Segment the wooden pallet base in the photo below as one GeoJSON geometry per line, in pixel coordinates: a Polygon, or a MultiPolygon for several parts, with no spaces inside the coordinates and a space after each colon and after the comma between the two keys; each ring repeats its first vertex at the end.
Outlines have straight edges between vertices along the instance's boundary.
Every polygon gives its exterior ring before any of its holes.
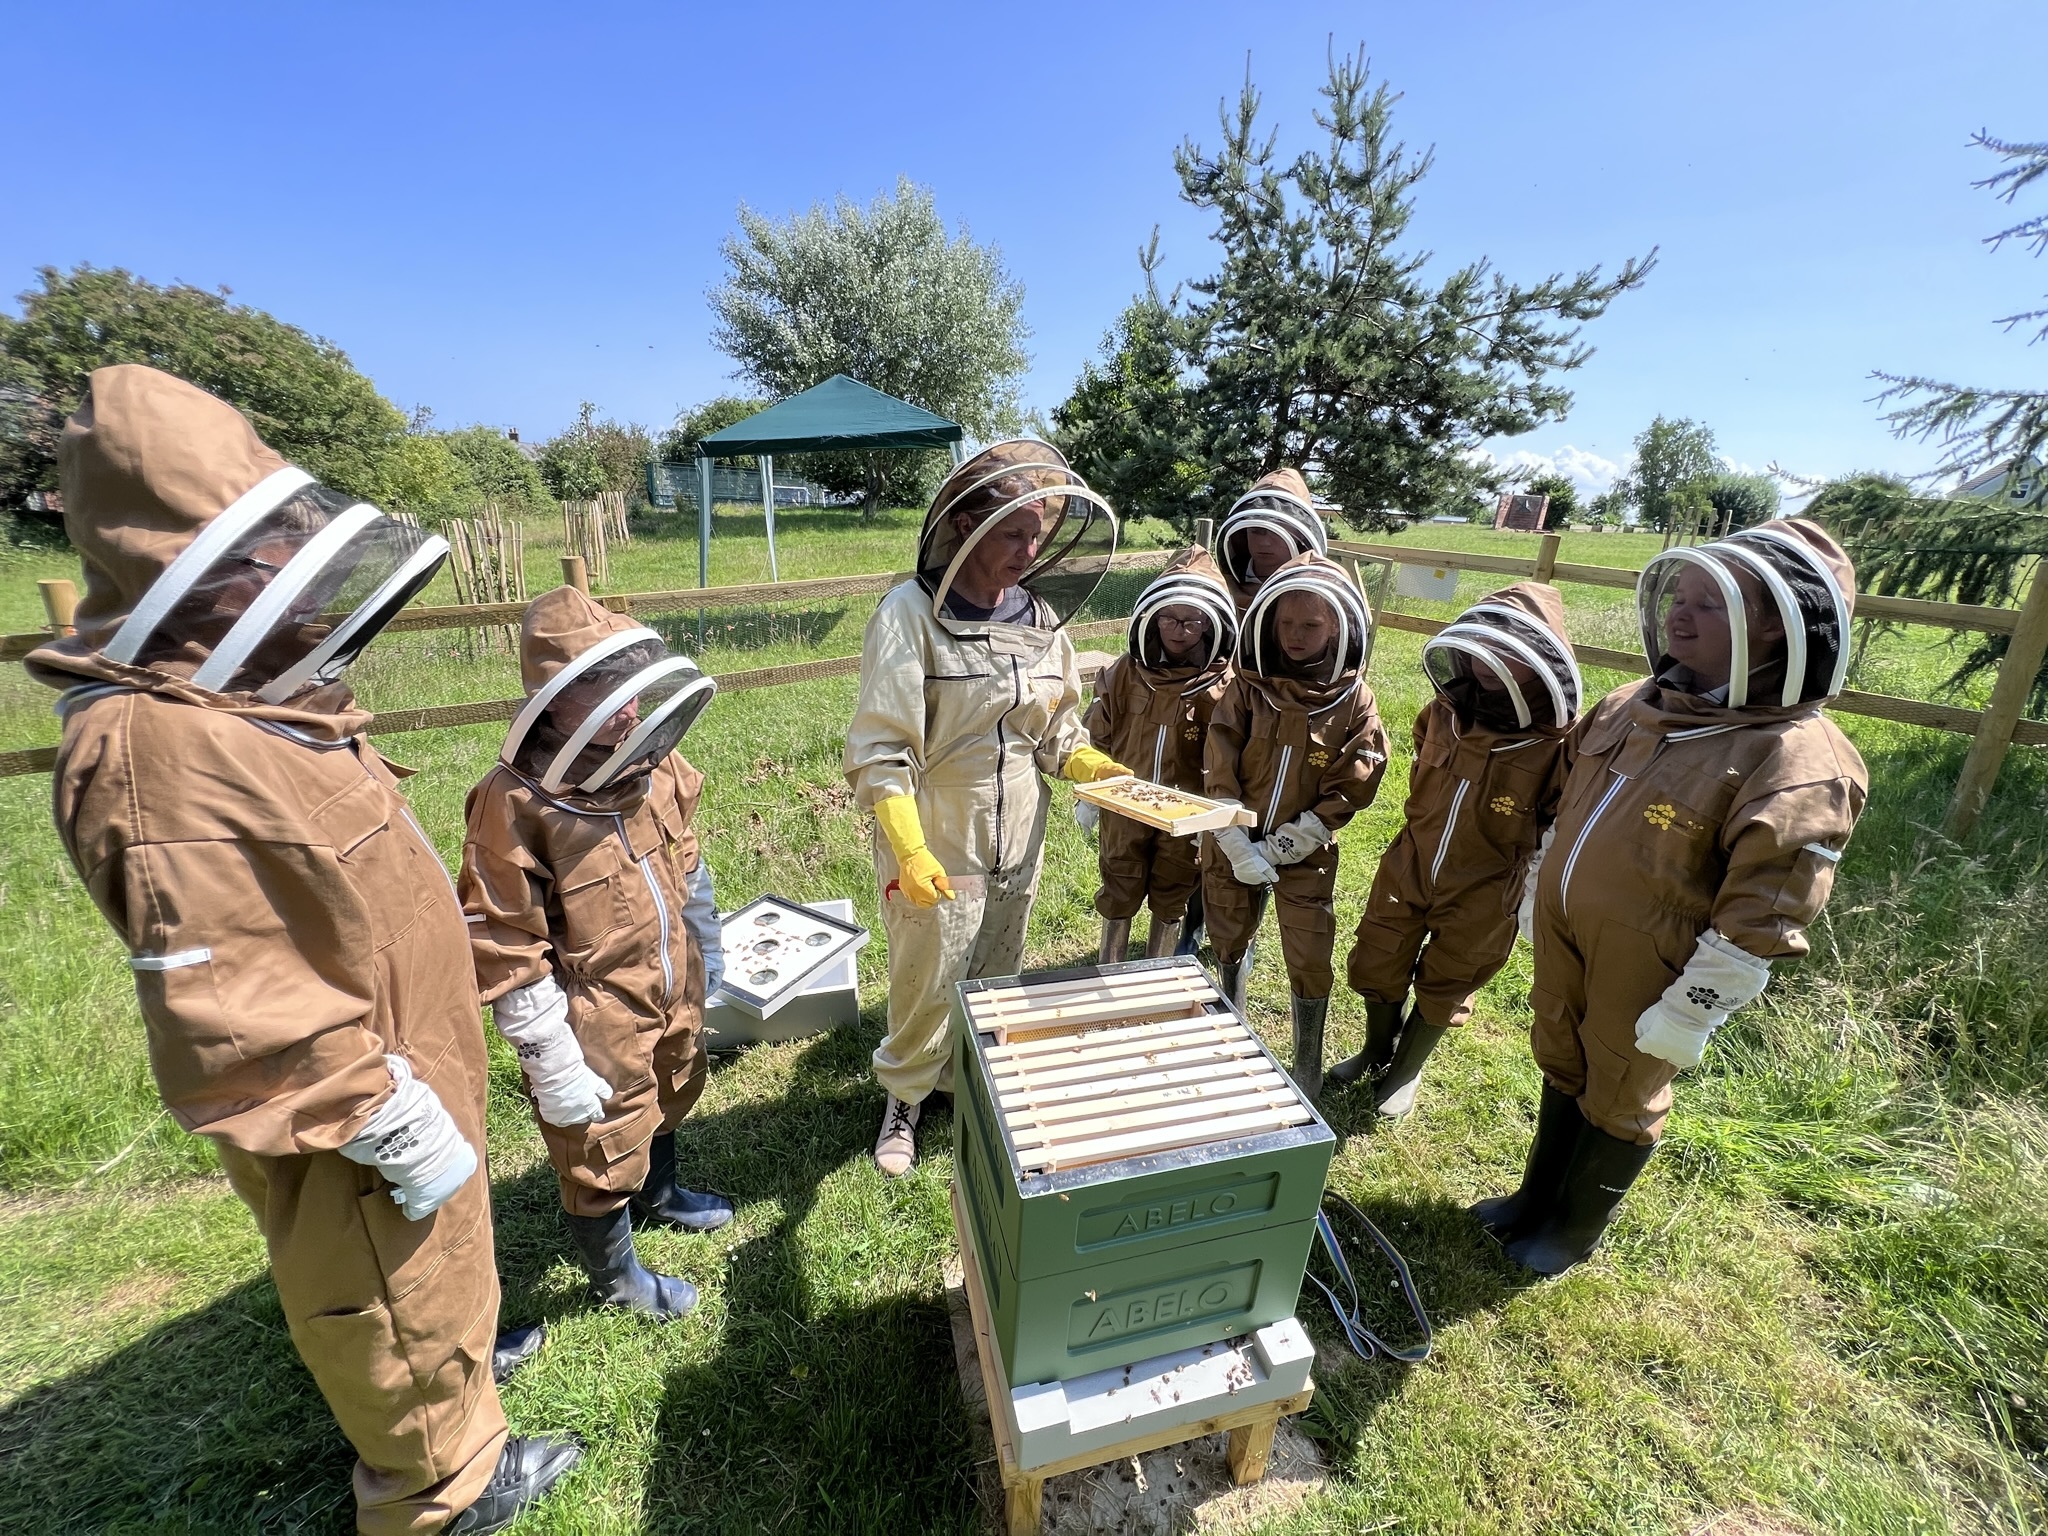
{"type": "MultiPolygon", "coordinates": [[[[1005,1530],[1009,1536],[1038,1536],[1042,1525],[1043,1488],[1049,1478],[1217,1434],[1226,1434],[1228,1463],[1233,1483],[1239,1487],[1258,1482],[1265,1474],[1280,1418],[1305,1412],[1313,1396],[1314,1383],[1289,1397],[1211,1416],[1039,1466],[1021,1468],[1006,1406],[1012,1395],[992,1331],[987,1298],[971,1243],[959,1243],[963,1274],[962,1287],[967,1300],[1005,1500],[1005,1530]]],[[[957,1186],[951,1193],[957,1232],[968,1230],[957,1186]]]]}

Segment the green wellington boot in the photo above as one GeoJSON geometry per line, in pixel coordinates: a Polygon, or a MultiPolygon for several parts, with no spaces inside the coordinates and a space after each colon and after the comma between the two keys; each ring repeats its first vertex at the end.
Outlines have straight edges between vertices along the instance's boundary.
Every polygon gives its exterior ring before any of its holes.
{"type": "Polygon", "coordinates": [[[1323,1085],[1323,1059],[1325,1030],[1329,1000],[1327,996],[1314,999],[1290,996],[1293,1030],[1293,1060],[1292,1075],[1298,1087],[1312,1101],[1318,1099],[1323,1085]]]}
{"type": "Polygon", "coordinates": [[[1393,1056],[1403,1010],[1403,1003],[1366,1002],[1366,1040],[1360,1051],[1330,1068],[1326,1077],[1341,1085],[1347,1085],[1367,1076],[1375,1076],[1386,1069],[1393,1056]]]}
{"type": "Polygon", "coordinates": [[[1375,1089],[1374,1108],[1380,1116],[1391,1119],[1403,1117],[1412,1109],[1425,1061],[1449,1031],[1423,1021],[1418,1008],[1410,1011],[1400,1039],[1387,1070],[1375,1089]]]}

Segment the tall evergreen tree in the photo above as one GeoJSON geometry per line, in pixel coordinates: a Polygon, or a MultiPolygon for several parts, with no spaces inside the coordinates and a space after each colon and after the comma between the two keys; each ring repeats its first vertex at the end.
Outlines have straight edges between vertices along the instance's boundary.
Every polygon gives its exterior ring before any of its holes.
{"type": "MultiPolygon", "coordinates": [[[[1392,135],[1393,92],[1371,80],[1363,53],[1333,57],[1315,121],[1327,142],[1284,163],[1260,122],[1261,96],[1248,77],[1234,108],[1221,111],[1222,144],[1213,153],[1186,141],[1174,157],[1185,200],[1215,215],[1218,270],[1160,298],[1156,241],[1142,256],[1150,320],[1175,359],[1141,368],[1168,402],[1136,414],[1152,447],[1177,439],[1143,489],[1147,498],[1169,506],[1186,499],[1213,515],[1264,471],[1299,465],[1358,522],[1371,525],[1385,508],[1416,513],[1492,482],[1473,450],[1490,437],[1517,435],[1563,415],[1572,398],[1558,378],[1587,361],[1580,328],[1647,275],[1655,256],[1627,260],[1611,278],[1595,268],[1525,284],[1510,281],[1482,257],[1435,279],[1430,253],[1406,244],[1416,188],[1431,168],[1431,153],[1413,153],[1392,135]],[[1176,473],[1183,462],[1201,465],[1206,482],[1190,497],[1176,473]]],[[[1061,409],[1084,473],[1105,474],[1118,436],[1095,402],[1080,397],[1061,409]]]]}

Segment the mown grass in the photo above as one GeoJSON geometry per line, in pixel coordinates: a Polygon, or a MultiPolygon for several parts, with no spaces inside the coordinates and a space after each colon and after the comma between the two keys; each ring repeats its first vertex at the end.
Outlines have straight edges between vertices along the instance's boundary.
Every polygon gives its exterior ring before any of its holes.
{"type": "MultiPolygon", "coordinates": [[[[1934,832],[1964,749],[1962,739],[1846,719],[1872,766],[1873,797],[1808,965],[1786,969],[1682,1086],[1670,1136],[1597,1260],[1557,1283],[1531,1286],[1469,1223],[1462,1206],[1513,1181],[1527,1140],[1536,1079],[1526,1049],[1526,950],[1484,993],[1479,1019],[1438,1053],[1419,1113],[1393,1130],[1372,1130],[1360,1095],[1333,1095],[1325,1108],[1345,1140],[1331,1177],[1403,1246],[1439,1327],[1438,1355],[1419,1370],[1354,1363],[1325,1329],[1311,1420],[1336,1475],[1303,1506],[1268,1520],[1274,1531],[1687,1531],[1721,1511],[1759,1511],[1795,1529],[1881,1533],[2039,1529],[2048,1402],[2048,893],[2043,764],[2016,754],[1981,829],[1960,849],[1934,832]]],[[[643,1235],[644,1254],[704,1290],[700,1311],[668,1330],[586,1311],[512,1061],[495,1045],[490,1150],[508,1320],[548,1317],[555,1337],[506,1395],[515,1426],[580,1430],[593,1451],[563,1496],[521,1527],[526,1531],[961,1530],[978,1524],[976,1452],[955,1381],[940,1268],[949,1245],[950,1124],[936,1119],[917,1175],[886,1184],[865,1160],[881,1101],[865,1069],[881,1020],[884,961],[879,943],[862,954],[862,1026],[724,1061],[684,1135],[688,1172],[738,1198],[740,1221],[713,1238],[643,1235]]],[[[253,1232],[199,1142],[163,1121],[150,1086],[126,969],[47,831],[46,780],[0,784],[0,1256],[0,1531],[344,1530],[350,1460],[291,1351],[253,1232]]],[[[867,842],[837,771],[852,682],[837,680],[724,697],[687,745],[710,778],[703,819],[722,897],[847,895],[876,924],[867,842]]],[[[1352,915],[1399,813],[1408,720],[1421,701],[1416,637],[1386,631],[1373,669],[1398,756],[1382,801],[1345,831],[1339,910],[1352,915]]],[[[1060,791],[1028,947],[1031,966],[1073,962],[1093,952],[1093,852],[1066,818],[1060,791]]],[[[497,749],[496,726],[390,738],[422,821],[452,861],[464,794],[497,749]]],[[[363,682],[385,704],[495,695],[513,682],[504,658],[375,657],[363,682]]],[[[705,651],[739,666],[858,647],[851,611],[813,640],[804,615],[758,617],[705,651]]],[[[1270,955],[1253,978],[1253,1019],[1286,1055],[1285,981],[1270,955]]],[[[1573,624],[1632,624],[1626,593],[1576,591],[1573,624]]],[[[842,571],[901,563],[842,537],[815,552],[842,571]]],[[[1331,1054],[1355,1049],[1362,1013],[1340,989],[1331,1054]]]]}

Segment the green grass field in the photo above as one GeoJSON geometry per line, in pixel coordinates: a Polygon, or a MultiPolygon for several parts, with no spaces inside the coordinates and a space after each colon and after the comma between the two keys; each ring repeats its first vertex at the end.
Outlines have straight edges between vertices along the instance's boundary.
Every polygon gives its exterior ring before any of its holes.
{"type": "MultiPolygon", "coordinates": [[[[1355,1363],[1317,1319],[1319,1395],[1307,1421],[1334,1473],[1305,1503],[1276,1507],[1258,1528],[1286,1532],[2028,1532],[2048,1524],[2048,1120],[2041,1090],[2048,1059],[2048,762],[2017,752],[1977,833],[1957,848],[1936,829],[1966,746],[1962,738],[1842,717],[1872,767],[1872,799],[1806,966],[1786,969],[1681,1083],[1670,1135],[1597,1259],[1556,1283],[1531,1284],[1469,1223],[1462,1206],[1517,1177],[1537,1089],[1526,1043],[1527,950],[1484,993],[1479,1018],[1433,1058],[1419,1112],[1392,1130],[1371,1127],[1364,1094],[1330,1094],[1325,1112],[1345,1140],[1331,1177],[1403,1246],[1439,1329],[1436,1357],[1414,1370],[1355,1363]]],[[[739,1201],[736,1225],[710,1237],[643,1234],[642,1255],[701,1287],[700,1310],[666,1330],[587,1310],[510,1055],[495,1043],[490,1145],[507,1321],[548,1318],[550,1346],[506,1392],[515,1428],[579,1430],[592,1454],[523,1532],[970,1530],[982,1525],[980,1456],[957,1388],[943,1287],[951,1124],[933,1122],[919,1172],[891,1185],[866,1160],[882,1101],[865,1068],[883,1015],[881,944],[863,952],[861,1027],[724,1061],[682,1137],[687,1172],[739,1201]]],[[[122,953],[83,897],[48,826],[46,779],[0,783],[0,1532],[267,1532],[347,1530],[350,1457],[291,1351],[251,1224],[216,1174],[207,1144],[176,1131],[155,1102],[122,953]]],[[[878,927],[866,839],[838,772],[851,679],[726,696],[686,744],[709,778],[703,820],[721,897],[846,895],[878,927]]],[[[381,641],[360,671],[374,706],[503,696],[517,687],[510,660],[426,635],[381,641]]],[[[1385,632],[1371,674],[1398,751],[1382,801],[1345,831],[1340,910],[1353,915],[1399,813],[1408,721],[1423,699],[1416,636],[1385,632]]],[[[713,670],[855,651],[871,600],[723,615],[704,653],[713,670]]],[[[496,753],[498,726],[386,738],[426,828],[453,861],[464,794],[496,753]]],[[[1028,963],[1074,963],[1094,952],[1093,858],[1058,793],[1028,963]]],[[[835,514],[789,514],[780,547],[786,577],[904,565],[916,516],[898,512],[868,530],[835,514]]],[[[1903,632],[1873,642],[1862,686],[1929,697],[1950,665],[1947,641],[1903,632]]],[[[695,545],[646,536],[615,559],[614,589],[690,585],[695,545]]],[[[0,748],[53,739],[45,696],[10,666],[0,678],[0,748]]],[[[1578,639],[1632,646],[1628,593],[1571,589],[1578,639]]],[[[35,624],[34,576],[70,573],[48,557],[0,563],[0,630],[35,624]]],[[[714,582],[766,576],[758,520],[722,517],[714,582]]],[[[1253,1020],[1286,1056],[1285,980],[1269,954],[1253,978],[1253,1020]]],[[[1564,559],[1637,565],[1655,540],[1572,535],[1564,559]]],[[[1532,548],[1528,538],[1429,526],[1403,536],[1425,547],[1532,548]]],[[[1331,1056],[1355,1049],[1363,1011],[1341,988],[1331,1014],[1331,1056]]],[[[1495,583],[1466,576],[1460,602],[1495,583]]]]}

